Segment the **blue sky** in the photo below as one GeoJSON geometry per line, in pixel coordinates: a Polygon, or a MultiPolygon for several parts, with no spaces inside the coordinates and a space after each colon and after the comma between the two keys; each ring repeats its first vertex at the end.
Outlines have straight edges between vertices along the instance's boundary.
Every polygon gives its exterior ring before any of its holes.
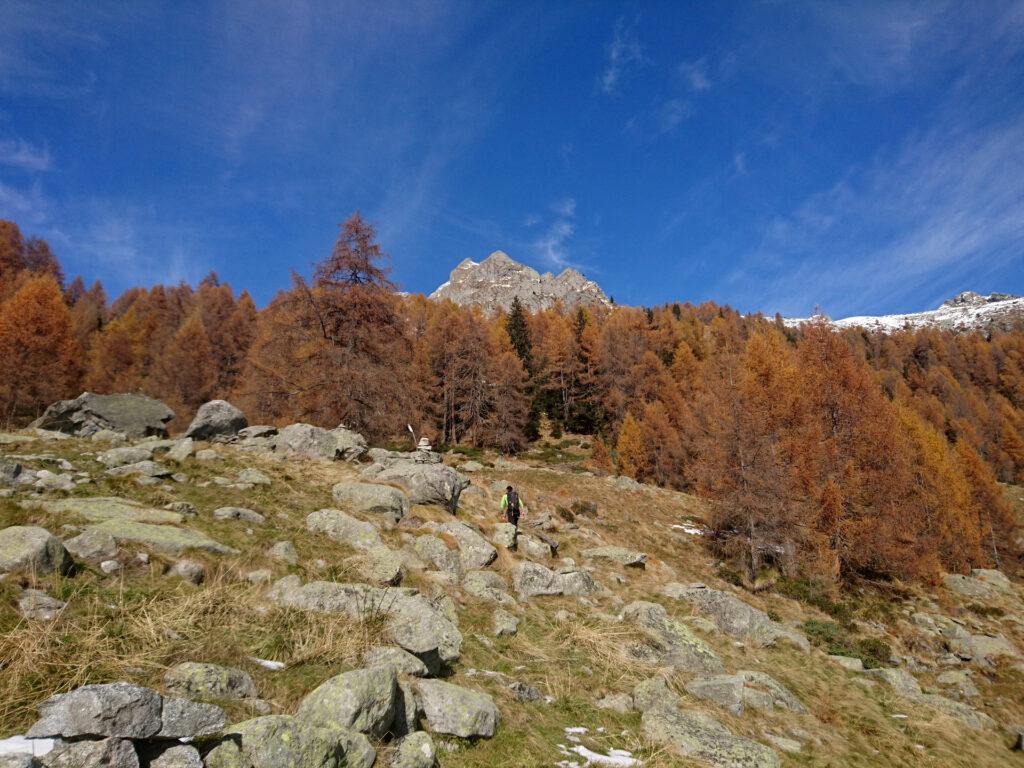
{"type": "Polygon", "coordinates": [[[623,304],[713,300],[748,310],[804,315],[817,305],[833,316],[929,308],[962,289],[1024,293],[1024,0],[889,2],[446,2],[27,2],[0,0],[0,215],[49,240],[71,274],[102,279],[112,295],[130,285],[198,279],[212,269],[237,288],[248,288],[261,304],[331,249],[338,223],[357,208],[377,226],[398,282],[407,290],[430,292],[462,258],[480,259],[497,248],[544,271],[575,265],[623,304]]]}

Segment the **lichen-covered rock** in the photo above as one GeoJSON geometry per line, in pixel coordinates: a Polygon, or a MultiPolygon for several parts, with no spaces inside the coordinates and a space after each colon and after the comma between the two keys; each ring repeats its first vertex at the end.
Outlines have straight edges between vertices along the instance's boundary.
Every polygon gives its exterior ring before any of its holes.
{"type": "Polygon", "coordinates": [[[484,568],[495,560],[497,553],[496,549],[477,531],[466,524],[458,521],[449,521],[432,526],[436,532],[449,535],[458,543],[462,566],[468,569],[484,568]]]}
{"type": "Polygon", "coordinates": [[[399,485],[407,492],[411,504],[439,504],[452,512],[457,508],[459,497],[470,481],[458,472],[442,463],[440,454],[427,451],[414,451],[410,453],[399,453],[375,449],[369,451],[374,463],[363,470],[364,476],[380,481],[399,485]]]}
{"type": "Polygon", "coordinates": [[[214,438],[228,438],[236,436],[238,432],[248,426],[248,422],[243,412],[231,404],[223,400],[214,400],[203,404],[198,410],[194,418],[186,431],[184,436],[199,440],[210,440],[214,438]]]}
{"type": "Polygon", "coordinates": [[[178,555],[190,549],[194,549],[215,554],[237,554],[237,551],[218,542],[195,530],[167,525],[155,525],[127,520],[115,520],[111,519],[86,529],[108,534],[119,542],[129,542],[147,545],[158,551],[169,554],[178,555]]]}
{"type": "Polygon", "coordinates": [[[944,576],[943,582],[945,587],[965,597],[976,599],[985,599],[993,597],[997,591],[993,585],[985,581],[961,574],[949,573],[944,576]]]}
{"type": "Polygon", "coordinates": [[[778,768],[780,761],[778,755],[766,746],[734,734],[713,718],[702,713],[686,711],[670,701],[647,709],[642,716],[642,727],[645,737],[650,741],[681,757],[697,761],[715,768],[778,768]]]}
{"type": "Polygon", "coordinates": [[[105,475],[112,477],[117,477],[138,476],[152,478],[160,478],[169,477],[174,473],[171,469],[157,462],[149,460],[146,460],[120,466],[106,470],[105,475]]]}
{"type": "Polygon", "coordinates": [[[583,556],[589,559],[607,559],[627,567],[645,568],[647,558],[647,554],[622,547],[609,545],[583,550],[583,556]]]}
{"type": "Polygon", "coordinates": [[[449,548],[446,542],[435,536],[427,534],[417,537],[413,547],[417,555],[443,573],[447,574],[455,581],[460,580],[463,568],[460,551],[449,548]]]}
{"type": "Polygon", "coordinates": [[[64,602],[50,596],[41,590],[28,588],[24,590],[18,600],[18,610],[23,617],[35,620],[50,621],[56,618],[66,606],[64,602]]]}
{"type": "Polygon", "coordinates": [[[686,685],[686,691],[697,698],[710,701],[736,715],[740,715],[746,707],[765,710],[779,708],[802,714],[807,711],[801,702],[787,689],[767,674],[755,671],[741,671],[734,675],[719,675],[694,679],[686,685]]]}
{"type": "Polygon", "coordinates": [[[8,572],[18,570],[30,571],[40,574],[54,572],[65,573],[71,568],[72,561],[62,542],[43,528],[35,526],[11,526],[0,531],[0,572],[8,572]]]}
{"type": "Polygon", "coordinates": [[[462,581],[462,588],[468,594],[483,600],[504,605],[511,605],[515,603],[514,598],[507,592],[508,586],[502,576],[494,571],[481,570],[467,572],[462,581]]]}
{"type": "Polygon", "coordinates": [[[195,747],[188,744],[155,744],[147,749],[143,748],[143,764],[150,768],[202,768],[203,764],[199,752],[195,747]]]}
{"type": "Polygon", "coordinates": [[[210,663],[184,662],[169,669],[164,676],[164,683],[168,690],[189,697],[201,700],[231,700],[257,698],[258,694],[255,684],[251,676],[242,670],[210,663]]]}
{"type": "Polygon", "coordinates": [[[518,528],[514,525],[510,523],[499,523],[494,526],[492,540],[495,545],[507,549],[515,549],[517,542],[517,536],[518,528]]]}
{"type": "Polygon", "coordinates": [[[425,732],[419,731],[410,734],[402,738],[396,745],[391,762],[391,768],[434,768],[437,764],[437,755],[436,748],[430,735],[425,732]]]}
{"type": "Polygon", "coordinates": [[[296,454],[319,459],[354,461],[366,452],[366,440],[356,432],[340,427],[330,431],[307,424],[297,423],[281,429],[271,439],[275,451],[286,454],[296,454]]]}
{"type": "Polygon", "coordinates": [[[0,753],[0,768],[44,768],[44,764],[39,759],[28,753],[14,753],[6,754],[0,753]]]}
{"type": "Polygon", "coordinates": [[[561,589],[557,581],[557,573],[541,565],[528,561],[524,561],[515,566],[513,572],[513,583],[520,596],[524,598],[546,595],[556,595],[561,594],[561,589]]]}
{"type": "Polygon", "coordinates": [[[357,762],[347,760],[347,749],[365,765],[365,741],[354,739],[351,732],[339,727],[327,727],[310,724],[299,718],[283,715],[268,715],[237,724],[225,731],[224,738],[205,757],[206,768],[347,768],[357,762]]]}
{"type": "Polygon", "coordinates": [[[309,514],[306,519],[307,529],[315,533],[323,533],[333,540],[356,549],[368,549],[383,545],[378,529],[371,523],[358,520],[339,510],[331,509],[322,509],[309,514]]]}
{"type": "Polygon", "coordinates": [[[525,556],[535,560],[546,560],[552,557],[553,551],[550,545],[533,535],[520,533],[517,538],[516,543],[516,547],[519,552],[525,556]]]}
{"type": "Polygon", "coordinates": [[[81,560],[96,560],[113,558],[117,553],[117,545],[113,537],[108,534],[96,531],[88,530],[78,535],[65,541],[64,546],[72,555],[81,560]]]}
{"type": "Polygon", "coordinates": [[[50,737],[109,737],[142,739],[158,734],[162,725],[162,697],[153,690],[123,682],[98,685],[87,685],[66,693],[54,695],[39,705],[40,719],[26,732],[29,738],[50,737]]]}
{"type": "Polygon", "coordinates": [[[632,622],[646,631],[659,655],[659,662],[681,670],[708,675],[715,675],[724,672],[724,666],[715,652],[683,624],[669,617],[664,607],[655,603],[636,601],[624,607],[622,614],[624,620],[632,622]]]}
{"type": "Polygon", "coordinates": [[[59,742],[52,751],[43,757],[43,764],[48,768],[139,768],[140,764],[136,751],[131,741],[117,738],[106,738],[108,739],[65,742],[59,742]]]}
{"type": "Polygon", "coordinates": [[[162,402],[136,394],[99,395],[86,392],[72,400],[60,401],[49,406],[41,417],[31,424],[34,428],[84,436],[90,436],[101,430],[110,430],[136,439],[153,435],[164,437],[168,434],[166,426],[174,417],[173,411],[162,402]]]}
{"type": "Polygon", "coordinates": [[[268,485],[272,484],[270,477],[260,470],[255,468],[250,467],[242,470],[238,473],[237,478],[238,483],[252,485],[268,485]]]}
{"type": "Polygon", "coordinates": [[[770,619],[766,613],[746,603],[729,593],[699,585],[688,586],[677,583],[669,583],[662,592],[670,598],[688,601],[713,620],[720,630],[731,636],[749,641],[761,646],[771,646],[781,641],[785,641],[804,651],[810,651],[809,641],[799,632],[770,619]]]}
{"type": "Polygon", "coordinates": [[[149,442],[140,444],[115,448],[97,454],[96,459],[107,467],[113,468],[136,463],[152,459],[153,455],[153,445],[149,442]]]}
{"type": "Polygon", "coordinates": [[[492,617],[492,630],[494,635],[499,636],[512,636],[517,634],[520,621],[518,617],[500,608],[496,608],[492,617]]]}
{"type": "Polygon", "coordinates": [[[179,464],[184,462],[195,453],[195,444],[192,438],[184,438],[176,441],[174,445],[168,450],[167,457],[171,460],[179,464]]]}
{"type": "Polygon", "coordinates": [[[493,700],[488,694],[437,680],[418,680],[415,685],[429,727],[432,732],[467,738],[489,738],[493,736],[500,721],[500,714],[493,700]]]}
{"type": "Polygon", "coordinates": [[[994,721],[987,715],[974,709],[967,704],[949,699],[937,694],[923,693],[916,679],[906,670],[899,668],[868,669],[865,674],[881,680],[891,687],[896,694],[912,702],[924,705],[936,710],[974,730],[987,730],[995,727],[994,721]]]}
{"type": "Polygon", "coordinates": [[[1011,595],[1015,592],[1012,582],[1001,571],[994,569],[972,569],[971,573],[971,577],[988,585],[1000,592],[1011,595]]]}
{"type": "Polygon", "coordinates": [[[306,610],[333,613],[343,613],[355,619],[370,615],[383,615],[387,616],[386,629],[392,641],[423,661],[432,674],[436,674],[443,664],[449,664],[458,659],[461,649],[462,637],[454,623],[426,598],[412,590],[397,588],[378,588],[357,584],[341,584],[330,582],[311,582],[303,586],[297,576],[277,581],[267,595],[270,599],[284,606],[306,610]]]}
{"type": "Polygon", "coordinates": [[[303,699],[295,715],[305,722],[317,725],[336,725],[380,738],[387,733],[395,716],[397,682],[395,668],[390,666],[377,666],[351,671],[336,676],[323,683],[303,699]]]}
{"type": "Polygon", "coordinates": [[[166,524],[180,523],[183,519],[181,514],[173,510],[152,508],[133,500],[115,497],[88,497],[86,498],[72,498],[26,502],[24,506],[41,509],[51,514],[79,518],[96,523],[112,520],[124,520],[147,523],[166,524]]]}
{"type": "Polygon", "coordinates": [[[346,482],[333,485],[332,493],[334,500],[344,509],[359,513],[377,515],[392,523],[400,521],[409,512],[409,501],[405,494],[397,488],[380,484],[356,482],[346,482]]]}
{"type": "Polygon", "coordinates": [[[366,550],[355,559],[357,569],[361,578],[369,583],[383,586],[396,585],[401,581],[404,573],[404,567],[402,557],[396,552],[384,545],[379,545],[366,550]]]}
{"type": "Polygon", "coordinates": [[[265,522],[265,516],[250,509],[238,507],[221,507],[214,510],[213,515],[214,519],[224,521],[235,520],[255,524],[261,524],[265,522]]]}
{"type": "Polygon", "coordinates": [[[425,664],[417,657],[397,646],[376,646],[369,649],[362,657],[362,663],[368,667],[379,666],[392,667],[396,672],[416,677],[424,677],[428,675],[428,670],[425,664]]]}
{"type": "Polygon", "coordinates": [[[192,738],[214,734],[222,730],[225,724],[225,712],[219,707],[211,704],[196,702],[188,699],[172,697],[164,697],[161,717],[162,723],[160,731],[156,734],[156,738],[171,739],[192,738]]]}

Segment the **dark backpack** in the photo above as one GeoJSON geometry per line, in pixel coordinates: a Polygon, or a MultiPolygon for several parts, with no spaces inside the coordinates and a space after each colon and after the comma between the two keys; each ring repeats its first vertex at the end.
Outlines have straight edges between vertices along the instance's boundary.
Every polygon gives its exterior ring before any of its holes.
{"type": "Polygon", "coordinates": [[[514,516],[517,517],[520,513],[520,503],[517,491],[513,490],[507,493],[507,513],[510,517],[514,516]]]}

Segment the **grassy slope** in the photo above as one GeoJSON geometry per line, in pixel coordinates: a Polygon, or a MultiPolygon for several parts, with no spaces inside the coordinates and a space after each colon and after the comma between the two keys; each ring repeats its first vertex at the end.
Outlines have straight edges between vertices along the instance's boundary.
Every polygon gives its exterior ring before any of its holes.
{"type": "MultiPolygon", "coordinates": [[[[21,622],[13,606],[14,588],[0,584],[0,735],[18,732],[34,719],[33,706],[48,694],[86,683],[125,679],[159,688],[165,667],[186,660],[214,661],[247,669],[276,711],[290,712],[302,696],[326,678],[357,665],[360,651],[379,639],[379,625],[271,608],[241,575],[256,568],[341,581],[352,579],[351,550],[305,531],[304,518],[312,510],[331,505],[330,485],[355,475],[350,466],[299,461],[278,462],[224,447],[225,462],[184,465],[193,482],[161,488],[108,479],[89,455],[97,445],[73,440],[3,447],[3,452],[52,452],[91,472],[96,481],[77,490],[76,495],[123,495],[158,507],[176,499],[195,503],[201,516],[187,523],[242,551],[238,557],[199,556],[212,574],[201,588],[160,575],[171,559],[153,552],[148,566],[132,560],[137,547],[123,552],[127,570],[112,578],[87,567],[70,578],[47,576],[38,585],[70,602],[64,616],[50,624],[21,622]],[[257,466],[273,478],[272,486],[245,491],[197,485],[217,475],[231,478],[244,466],[257,466]],[[263,526],[212,520],[212,509],[227,505],[248,506],[269,516],[263,526]],[[293,568],[267,559],[266,549],[282,538],[294,542],[303,564],[293,568]],[[251,656],[288,662],[285,672],[270,672],[251,662],[251,656]],[[317,571],[311,563],[326,560],[327,569],[317,571]]],[[[562,448],[537,451],[534,460],[475,473],[472,481],[485,492],[465,495],[460,516],[487,528],[496,522],[497,495],[487,490],[495,481],[514,481],[534,510],[568,509],[577,498],[598,503],[598,516],[577,518],[580,529],[559,534],[562,555],[581,560],[581,550],[604,542],[639,548],[651,556],[644,572],[597,565],[597,581],[612,588],[588,607],[571,598],[539,598],[527,604],[518,636],[492,639],[489,630],[492,606],[455,592],[465,644],[452,681],[491,691],[505,721],[493,741],[458,745],[442,759],[443,766],[537,766],[556,763],[567,726],[589,727],[584,743],[593,749],[626,748],[652,767],[687,764],[644,745],[637,714],[621,715],[594,708],[593,701],[606,692],[630,691],[634,683],[653,672],[630,657],[625,647],[639,635],[613,618],[622,605],[637,598],[661,602],[672,614],[685,619],[689,610],[658,595],[666,581],[701,581],[725,589],[699,539],[670,527],[686,518],[700,519],[704,505],[692,496],[654,489],[619,490],[606,479],[579,474],[571,464],[580,456],[569,440],[562,448]],[[498,678],[467,674],[471,668],[500,672],[535,686],[555,703],[519,704],[498,678]],[[555,619],[560,608],[572,614],[568,621],[555,619]]],[[[810,714],[748,712],[738,718],[693,701],[740,734],[763,740],[765,733],[799,737],[806,744],[800,755],[783,755],[785,766],[1001,766],[1024,763],[1001,735],[971,732],[827,662],[820,650],[810,657],[787,647],[766,650],[741,645],[714,631],[704,636],[731,669],[765,670],[793,690],[807,704],[810,714]]],[[[906,588],[899,604],[889,594],[869,587],[846,601],[863,632],[883,634],[895,645],[918,642],[904,617],[910,606],[926,599],[922,590],[906,588]]],[[[973,676],[983,693],[984,710],[1003,723],[1024,722],[1021,674],[1002,668],[973,676]]],[[[742,597],[790,622],[830,619],[817,609],[771,592],[742,597]]],[[[932,595],[946,612],[1003,632],[1024,648],[1024,637],[1015,617],[977,617],[941,590],[932,595]]],[[[30,522],[60,533],[62,525],[76,523],[0,499],[0,526],[30,522]]],[[[415,508],[419,518],[444,519],[440,509],[415,508]]],[[[384,533],[389,545],[400,547],[402,528],[384,533]]],[[[514,559],[504,552],[495,567],[507,574],[514,559]]],[[[430,587],[423,574],[411,574],[406,583],[430,587]]],[[[230,705],[232,717],[249,717],[243,705],[230,705]]],[[[679,674],[670,681],[681,693],[687,677],[679,674]]]]}

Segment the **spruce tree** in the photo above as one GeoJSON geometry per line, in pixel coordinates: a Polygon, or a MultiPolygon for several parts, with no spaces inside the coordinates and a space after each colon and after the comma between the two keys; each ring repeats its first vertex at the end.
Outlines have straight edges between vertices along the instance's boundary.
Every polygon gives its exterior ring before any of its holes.
{"type": "Polygon", "coordinates": [[[506,321],[506,329],[513,348],[528,373],[532,376],[534,373],[532,355],[532,342],[524,308],[517,295],[513,300],[509,315],[506,321]]]}

